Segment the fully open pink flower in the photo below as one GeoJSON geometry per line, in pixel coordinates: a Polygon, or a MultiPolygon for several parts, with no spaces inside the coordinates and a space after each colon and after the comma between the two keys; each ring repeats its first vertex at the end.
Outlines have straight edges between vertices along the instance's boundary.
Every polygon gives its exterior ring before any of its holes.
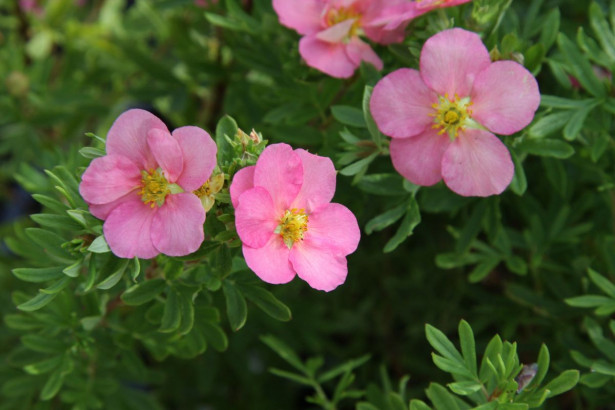
{"type": "Polygon", "coordinates": [[[406,24],[411,20],[437,8],[445,8],[460,5],[468,2],[472,0],[421,0],[409,1],[398,4],[389,5],[382,10],[382,17],[373,22],[376,24],[383,24],[383,28],[387,30],[395,30],[402,25],[406,24]]]}
{"type": "Polygon", "coordinates": [[[107,134],[106,149],[107,155],[94,159],[83,174],[79,190],[94,216],[104,220],[103,231],[110,248],[117,256],[125,258],[151,258],[161,253],[173,256],[185,255],[197,250],[204,238],[203,225],[205,218],[205,212],[199,198],[194,192],[203,186],[211,174],[216,164],[216,145],[206,131],[194,126],[181,127],[170,133],[164,123],[151,113],[137,108],[122,113],[116,120],[107,134]]]}
{"type": "Polygon", "coordinates": [[[399,69],[386,76],[375,85],[370,103],[371,112],[380,130],[393,138],[390,148],[393,165],[400,174],[415,184],[429,186],[443,180],[450,189],[463,196],[487,196],[501,193],[511,182],[514,172],[514,166],[507,148],[493,133],[509,135],[522,129],[531,122],[541,99],[536,79],[521,65],[512,61],[491,62],[488,51],[477,34],[460,29],[449,29],[436,34],[426,41],[420,56],[420,72],[412,69],[399,69]]]}
{"type": "Polygon", "coordinates": [[[376,43],[387,44],[403,41],[405,26],[401,23],[396,25],[395,29],[388,29],[384,27],[394,15],[385,16],[381,13],[385,7],[403,3],[406,0],[273,0],[273,6],[282,24],[295,30],[304,37],[299,41],[299,50],[308,65],[334,77],[347,78],[351,76],[362,61],[373,64],[377,69],[382,69],[382,62],[369,45],[359,38],[363,35],[376,43]]]}
{"type": "Polygon", "coordinates": [[[330,202],[335,192],[336,176],[334,166],[329,158],[313,155],[302,149],[294,150],[287,144],[273,144],[264,149],[255,166],[243,168],[234,176],[230,191],[232,202],[236,210],[236,226],[238,234],[243,243],[243,254],[248,265],[263,281],[276,284],[289,282],[297,275],[315,289],[330,291],[344,282],[347,275],[347,265],[346,256],[355,250],[361,237],[356,218],[345,206],[330,202]]]}

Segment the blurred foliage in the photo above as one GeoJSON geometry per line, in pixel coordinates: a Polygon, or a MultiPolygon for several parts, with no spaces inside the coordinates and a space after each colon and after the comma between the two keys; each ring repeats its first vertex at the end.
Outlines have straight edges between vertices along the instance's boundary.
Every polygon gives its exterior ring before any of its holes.
{"type": "Polygon", "coordinates": [[[613,323],[615,266],[613,205],[615,151],[613,141],[615,45],[615,1],[481,0],[429,13],[410,23],[404,43],[375,48],[385,63],[383,74],[365,64],[351,80],[332,79],[304,65],[298,53],[296,33],[280,26],[269,0],[221,0],[202,9],[191,0],[135,0],[49,0],[36,11],[23,10],[15,0],[0,0],[0,233],[0,307],[5,322],[0,328],[0,409],[97,408],[130,409],[184,408],[356,408],[360,410],[448,408],[516,409],[540,406],[547,390],[563,393],[541,405],[546,408],[601,409],[611,405],[615,396],[615,327],[613,323]],[[427,37],[454,25],[479,32],[494,59],[515,59],[537,76],[542,94],[541,107],[529,128],[503,139],[511,151],[516,168],[512,186],[498,198],[462,198],[440,185],[418,188],[395,173],[388,157],[388,139],[379,132],[369,112],[370,91],[381,76],[400,67],[417,67],[419,51],[427,37]],[[207,240],[197,253],[180,259],[160,256],[152,260],[118,260],[106,248],[99,221],[91,216],[76,190],[80,175],[90,159],[104,154],[104,137],[115,117],[130,107],[146,108],[163,118],[171,128],[192,123],[208,130],[219,144],[219,170],[227,179],[206,222],[207,240]],[[253,162],[263,146],[247,142],[237,128],[258,130],[269,142],[287,142],[333,158],[339,172],[336,199],[356,213],[364,235],[358,252],[350,257],[348,282],[332,293],[315,292],[300,281],[274,287],[259,282],[242,261],[227,186],[236,170],[253,162]],[[537,361],[538,375],[517,395],[521,365],[537,361]],[[447,339],[464,317],[473,325],[459,324],[461,352],[447,339]],[[293,367],[293,373],[279,368],[278,353],[293,367]],[[481,368],[466,360],[484,351],[481,368]],[[539,386],[548,368],[559,376],[539,386]],[[567,392],[574,384],[575,366],[581,370],[580,385],[567,392]],[[497,407],[484,402],[497,390],[497,407]],[[389,379],[401,380],[396,390],[389,379]]]}

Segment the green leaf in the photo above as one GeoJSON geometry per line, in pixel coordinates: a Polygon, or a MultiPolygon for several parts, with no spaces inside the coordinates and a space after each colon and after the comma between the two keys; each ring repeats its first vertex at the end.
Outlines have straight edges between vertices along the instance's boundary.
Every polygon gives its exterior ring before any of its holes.
{"type": "Polygon", "coordinates": [[[238,126],[236,122],[232,117],[226,115],[221,118],[216,127],[216,142],[218,149],[217,155],[218,157],[218,163],[222,163],[233,160],[233,150],[226,138],[225,135],[232,140],[238,132],[238,126]]]}
{"type": "Polygon", "coordinates": [[[550,11],[545,18],[540,35],[539,44],[543,44],[543,45],[547,51],[555,42],[559,31],[560,21],[560,12],[558,8],[555,8],[550,11]]]}
{"type": "Polygon", "coordinates": [[[606,87],[598,79],[593,71],[591,64],[587,58],[579,51],[575,44],[570,41],[564,34],[560,32],[557,39],[558,45],[560,50],[566,59],[571,70],[571,74],[575,76],[584,89],[594,96],[597,97],[604,97],[606,94],[606,87]]]}
{"type": "Polygon", "coordinates": [[[541,95],[541,100],[540,105],[544,107],[558,108],[565,109],[581,109],[600,100],[592,98],[584,99],[569,99],[556,96],[546,95],[541,95]]]}
{"type": "Polygon", "coordinates": [[[350,360],[325,372],[318,377],[318,383],[324,383],[344,373],[347,373],[361,366],[369,360],[371,356],[369,355],[365,355],[355,359],[350,360]]]}
{"type": "Polygon", "coordinates": [[[59,278],[64,276],[62,272],[63,267],[51,267],[47,268],[19,268],[13,269],[12,273],[19,279],[23,281],[36,283],[43,282],[59,278]]]}
{"type": "Polygon", "coordinates": [[[55,370],[47,380],[41,391],[40,396],[40,400],[46,401],[51,399],[56,396],[63,384],[64,380],[64,375],[61,368],[55,370]]]}
{"type": "Polygon", "coordinates": [[[95,253],[105,253],[110,252],[110,249],[103,235],[100,235],[92,242],[88,248],[89,251],[95,253]]]}
{"type": "Polygon", "coordinates": [[[475,342],[474,338],[473,331],[469,323],[462,319],[458,326],[458,331],[460,340],[461,352],[467,366],[470,371],[477,377],[477,360],[476,355],[475,342]]]}
{"type": "Polygon", "coordinates": [[[487,215],[488,200],[481,200],[475,205],[473,210],[458,238],[455,249],[457,253],[462,254],[468,250],[472,242],[481,230],[483,218],[487,215]]]}
{"type": "Polygon", "coordinates": [[[404,218],[395,234],[385,245],[383,251],[385,253],[391,252],[397,248],[404,240],[412,234],[414,229],[421,221],[421,216],[418,204],[413,196],[409,202],[409,207],[404,218]]]}
{"type": "Polygon", "coordinates": [[[465,367],[465,364],[451,359],[440,356],[432,352],[432,359],[435,365],[440,369],[451,374],[468,378],[472,378],[473,376],[471,372],[465,367]]]}
{"type": "Polygon", "coordinates": [[[615,299],[615,285],[609,280],[603,276],[599,274],[590,268],[588,270],[588,274],[593,283],[609,296],[615,299]]]}
{"type": "Polygon", "coordinates": [[[372,161],[374,161],[379,154],[379,152],[373,152],[368,156],[357,161],[341,169],[339,173],[345,176],[350,176],[355,175],[366,169],[372,161]]]}
{"type": "Polygon", "coordinates": [[[549,397],[553,397],[563,393],[570,390],[577,384],[579,380],[580,374],[578,370],[566,370],[557,377],[548,383],[545,388],[550,391],[549,397]]]}
{"type": "Polygon", "coordinates": [[[128,305],[138,306],[146,303],[156,298],[164,289],[166,285],[166,281],[160,278],[146,280],[135,285],[126,290],[121,296],[121,300],[128,305]]]}
{"type": "Polygon", "coordinates": [[[241,292],[232,284],[227,281],[223,281],[223,291],[226,301],[227,314],[232,330],[236,331],[242,328],[245,324],[247,317],[247,307],[245,299],[241,292]]]}
{"type": "Polygon", "coordinates": [[[586,119],[590,112],[594,109],[596,105],[591,105],[578,110],[577,110],[570,116],[569,120],[563,130],[563,135],[566,140],[571,141],[575,139],[581,130],[586,119]]]}
{"type": "Polygon", "coordinates": [[[370,86],[366,86],[364,90],[362,105],[365,123],[373,141],[374,141],[379,148],[382,145],[384,138],[383,134],[379,130],[371,113],[370,108],[370,101],[373,89],[374,88],[370,86]]]}
{"type": "Polygon", "coordinates": [[[61,363],[63,359],[63,355],[61,354],[33,363],[24,366],[24,370],[29,374],[33,375],[37,375],[44,374],[50,372],[58,367],[61,363]]]}
{"type": "Polygon", "coordinates": [[[492,256],[484,259],[471,271],[468,277],[468,281],[471,283],[475,283],[480,281],[490,274],[501,261],[501,256],[492,256]]]}
{"type": "Polygon", "coordinates": [[[418,399],[412,399],[410,403],[409,409],[412,410],[432,410],[432,408],[422,401],[418,399]]]}
{"type": "Polygon", "coordinates": [[[35,222],[41,226],[51,228],[55,230],[63,230],[78,231],[83,228],[73,220],[73,219],[66,215],[60,215],[41,213],[39,214],[33,214],[29,217],[35,222]]]}
{"type": "Polygon", "coordinates": [[[550,360],[550,356],[549,351],[546,345],[542,344],[538,354],[537,365],[537,372],[536,374],[526,389],[532,389],[540,385],[544,379],[548,371],[550,360]]]}
{"type": "Polygon", "coordinates": [[[365,192],[376,195],[389,196],[405,195],[405,191],[403,188],[403,179],[399,174],[383,173],[381,174],[372,174],[363,176],[357,184],[358,188],[365,192]]]}
{"type": "Polygon", "coordinates": [[[112,261],[115,262],[113,266],[114,269],[111,274],[97,285],[96,286],[98,289],[107,290],[115,286],[121,279],[128,265],[131,261],[131,259],[122,259],[118,261],[112,261]]]}
{"type": "Polygon", "coordinates": [[[86,158],[91,159],[97,158],[106,155],[105,151],[102,150],[94,147],[84,147],[79,150],[79,154],[86,158]]]}
{"type": "Polygon", "coordinates": [[[611,61],[611,63],[615,63],[615,36],[606,20],[603,12],[599,4],[595,2],[592,2],[589,8],[589,18],[590,24],[602,48],[606,53],[611,61]]]}
{"type": "Polygon", "coordinates": [[[465,363],[463,358],[459,352],[455,347],[451,341],[447,338],[445,334],[438,329],[426,323],[425,327],[425,331],[426,337],[431,346],[439,353],[446,358],[460,363],[465,366],[465,363]]]}
{"type": "Polygon", "coordinates": [[[562,159],[572,156],[575,152],[573,147],[567,143],[563,141],[551,139],[526,139],[517,146],[517,148],[531,154],[541,156],[552,157],[562,159]]]}
{"type": "Polygon", "coordinates": [[[612,302],[612,299],[608,297],[599,295],[585,295],[569,298],[564,299],[566,303],[571,306],[578,307],[595,307],[603,305],[612,302]]]}
{"type": "Polygon", "coordinates": [[[335,105],[331,107],[331,111],[334,118],[342,124],[350,126],[363,128],[367,127],[363,111],[357,108],[351,106],[339,105],[335,105]]]}
{"type": "MultiPolygon", "coordinates": [[[[544,116],[535,122],[528,130],[529,135],[534,138],[542,138],[564,127],[571,119],[571,109],[566,111],[561,111],[549,114],[544,116]]],[[[584,108],[577,108],[581,110],[584,108]]]]}
{"type": "Polygon", "coordinates": [[[450,383],[446,385],[452,391],[457,394],[466,396],[474,393],[481,390],[482,384],[472,381],[463,381],[461,382],[450,383]]]}
{"type": "Polygon", "coordinates": [[[237,286],[246,297],[254,303],[267,314],[277,320],[284,321],[289,321],[292,317],[290,309],[270,292],[261,287],[253,285],[237,283],[237,286]]]}
{"type": "Polygon", "coordinates": [[[210,322],[204,322],[199,324],[199,325],[208,341],[213,348],[220,352],[225,351],[228,346],[228,339],[226,335],[222,329],[218,326],[210,322]]]}
{"type": "Polygon", "coordinates": [[[365,227],[365,231],[368,235],[376,231],[380,231],[387,227],[391,225],[401,218],[408,209],[408,201],[403,201],[405,202],[381,214],[368,221],[365,227]]]}
{"type": "Polygon", "coordinates": [[[514,164],[514,176],[512,181],[510,185],[511,190],[517,195],[522,196],[525,192],[527,188],[527,180],[522,161],[520,160],[518,156],[514,150],[509,150],[514,164]]]}
{"type": "Polygon", "coordinates": [[[26,302],[23,303],[17,306],[18,309],[29,312],[38,310],[50,303],[57,295],[57,293],[39,293],[34,297],[26,302]]]}
{"type": "Polygon", "coordinates": [[[287,371],[275,368],[268,369],[273,374],[300,384],[311,386],[313,386],[313,382],[308,378],[304,376],[287,371]]]}
{"type": "Polygon", "coordinates": [[[166,294],[166,300],[164,306],[164,312],[162,317],[161,324],[158,330],[159,332],[168,333],[172,332],[178,329],[180,325],[181,321],[181,312],[179,304],[179,297],[177,291],[173,288],[169,287],[166,294]]]}
{"type": "Polygon", "coordinates": [[[78,277],[81,272],[81,271],[83,264],[83,259],[80,259],[73,264],[66,267],[62,269],[63,274],[72,278],[74,278],[78,277]]]}
{"type": "Polygon", "coordinates": [[[29,334],[22,336],[20,340],[25,347],[36,352],[52,354],[56,354],[64,352],[68,347],[64,341],[54,338],[37,334],[29,334]]]}
{"type": "Polygon", "coordinates": [[[459,407],[454,397],[444,387],[439,384],[435,383],[431,383],[426,391],[426,394],[433,404],[436,410],[458,410],[459,407]]]}
{"type": "Polygon", "coordinates": [[[293,350],[283,342],[271,335],[261,336],[261,341],[264,343],[279,355],[283,359],[296,369],[304,373],[308,372],[306,368],[293,350]]]}
{"type": "Polygon", "coordinates": [[[48,287],[43,289],[40,289],[40,292],[46,294],[56,294],[63,290],[71,282],[71,278],[65,276],[61,279],[60,279],[48,287]]]}

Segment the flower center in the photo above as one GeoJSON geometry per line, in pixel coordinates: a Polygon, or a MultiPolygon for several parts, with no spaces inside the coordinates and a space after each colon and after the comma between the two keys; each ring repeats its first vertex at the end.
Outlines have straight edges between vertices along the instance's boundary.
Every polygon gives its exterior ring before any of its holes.
{"type": "Polygon", "coordinates": [[[139,192],[142,200],[145,204],[150,203],[151,209],[156,205],[160,207],[164,204],[165,197],[172,192],[167,180],[160,169],[151,169],[148,171],[141,171],[142,176],[141,183],[141,189],[139,192]]]}
{"type": "Polygon", "coordinates": [[[336,9],[330,8],[325,14],[324,20],[327,27],[330,27],[350,19],[356,19],[349,31],[348,36],[351,37],[357,34],[360,27],[360,20],[361,14],[352,7],[341,7],[336,9]]]}
{"type": "Polygon", "coordinates": [[[459,130],[468,125],[468,121],[471,120],[472,111],[468,108],[473,104],[468,98],[460,99],[457,94],[452,101],[446,93],[444,97],[438,95],[438,102],[432,105],[436,112],[429,115],[434,117],[434,123],[432,127],[440,130],[438,134],[448,133],[451,139],[457,138],[459,130]]]}
{"type": "Polygon", "coordinates": [[[279,234],[289,249],[293,246],[294,243],[304,238],[304,234],[307,230],[308,222],[308,217],[303,209],[299,209],[293,208],[285,212],[284,216],[280,219],[280,223],[274,232],[279,234]]]}

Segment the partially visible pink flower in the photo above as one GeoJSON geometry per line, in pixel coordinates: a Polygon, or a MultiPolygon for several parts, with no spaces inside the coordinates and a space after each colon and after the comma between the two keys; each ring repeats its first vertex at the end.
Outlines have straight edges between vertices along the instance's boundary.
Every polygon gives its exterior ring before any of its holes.
{"type": "Polygon", "coordinates": [[[405,26],[401,23],[393,30],[383,28],[388,22],[387,17],[382,15],[382,10],[388,5],[400,4],[406,0],[273,0],[273,6],[282,24],[297,31],[302,37],[299,43],[299,52],[308,65],[334,77],[341,78],[350,78],[362,61],[372,64],[378,69],[382,69],[382,61],[367,43],[359,37],[364,36],[373,41],[382,44],[388,44],[403,41],[405,26]]]}
{"type": "Polygon", "coordinates": [[[417,0],[413,1],[406,1],[400,4],[387,6],[383,11],[383,16],[374,23],[384,24],[384,28],[388,30],[396,30],[399,26],[407,24],[411,20],[437,8],[443,8],[457,6],[468,2],[472,0],[417,0]]]}
{"type": "Polygon", "coordinates": [[[329,158],[318,156],[301,149],[294,150],[287,144],[275,144],[267,147],[262,153],[255,166],[243,168],[234,176],[230,191],[232,202],[236,210],[236,226],[238,234],[243,243],[243,252],[247,265],[265,282],[277,284],[289,282],[297,275],[315,289],[330,291],[345,282],[347,274],[346,256],[355,251],[361,236],[355,215],[345,206],[330,202],[335,192],[336,174],[333,164],[329,158]]]}
{"type": "Polygon", "coordinates": [[[19,0],[19,6],[24,12],[33,13],[39,15],[43,13],[43,9],[41,5],[39,0],[19,0]]]}
{"type": "Polygon", "coordinates": [[[216,164],[216,145],[207,132],[197,127],[187,126],[179,128],[170,133],[164,123],[151,113],[137,108],[121,113],[108,132],[106,146],[107,155],[94,159],[83,174],[79,190],[93,215],[104,220],[103,230],[106,240],[114,254],[123,258],[151,258],[160,253],[172,256],[186,255],[197,250],[204,238],[203,225],[205,218],[205,211],[198,196],[194,193],[206,183],[216,164]]]}
{"type": "Polygon", "coordinates": [[[399,69],[386,76],[375,85],[370,103],[371,112],[380,130],[393,138],[390,149],[393,165],[401,175],[415,184],[429,186],[443,180],[450,189],[463,196],[487,196],[501,193],[511,182],[514,172],[514,166],[507,148],[493,133],[509,135],[522,129],[531,122],[540,101],[538,85],[531,73],[521,65],[512,61],[491,62],[488,51],[477,34],[456,28],[440,32],[426,41],[420,55],[420,71],[412,69],[399,69]]]}
{"type": "Polygon", "coordinates": [[[200,7],[206,8],[210,6],[218,3],[218,0],[194,0],[194,4],[200,7]]]}

